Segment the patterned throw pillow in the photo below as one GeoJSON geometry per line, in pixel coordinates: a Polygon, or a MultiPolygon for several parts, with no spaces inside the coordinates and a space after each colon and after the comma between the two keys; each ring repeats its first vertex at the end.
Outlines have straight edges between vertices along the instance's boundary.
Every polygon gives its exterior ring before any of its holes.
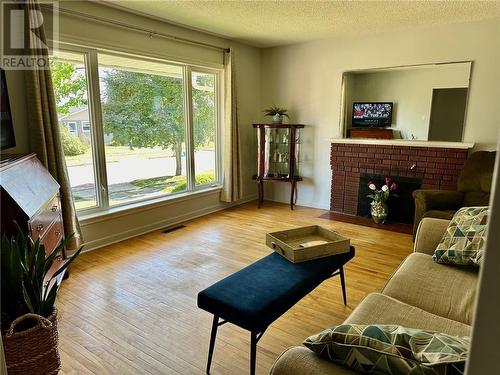
{"type": "Polygon", "coordinates": [[[489,211],[488,207],[465,207],[460,209],[456,212],[435,251],[433,256],[433,260],[438,263],[460,265],[464,266],[468,265],[479,266],[482,258],[485,243],[487,222],[489,211]]]}
{"type": "Polygon", "coordinates": [[[407,328],[396,325],[368,325],[344,324],[326,330],[305,340],[303,344],[322,357],[335,363],[359,372],[371,374],[412,375],[459,375],[463,374],[470,341],[470,337],[457,337],[431,331],[407,328]]]}

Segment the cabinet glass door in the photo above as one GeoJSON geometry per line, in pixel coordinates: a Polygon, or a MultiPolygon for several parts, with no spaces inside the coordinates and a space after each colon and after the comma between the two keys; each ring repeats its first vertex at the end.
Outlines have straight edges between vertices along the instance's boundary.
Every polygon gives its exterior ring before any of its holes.
{"type": "Polygon", "coordinates": [[[290,129],[272,128],[265,128],[265,145],[264,168],[264,177],[275,178],[289,178],[290,148],[290,129]]]}

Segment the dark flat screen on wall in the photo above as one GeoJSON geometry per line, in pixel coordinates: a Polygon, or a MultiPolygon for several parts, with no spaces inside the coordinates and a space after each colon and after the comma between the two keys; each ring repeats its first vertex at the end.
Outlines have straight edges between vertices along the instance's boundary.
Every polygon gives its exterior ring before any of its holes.
{"type": "Polygon", "coordinates": [[[392,118],[393,102],[354,102],[353,106],[352,127],[389,127],[392,123],[392,118]]]}

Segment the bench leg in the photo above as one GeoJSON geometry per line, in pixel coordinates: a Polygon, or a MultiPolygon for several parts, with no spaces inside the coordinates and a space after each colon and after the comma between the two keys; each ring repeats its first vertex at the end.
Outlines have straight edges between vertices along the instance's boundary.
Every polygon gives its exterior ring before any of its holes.
{"type": "Polygon", "coordinates": [[[219,319],[219,317],[214,315],[212,326],[208,356],[208,360],[207,364],[206,373],[209,374],[214,350],[217,331],[219,324],[218,325],[219,319]]]}
{"type": "Polygon", "coordinates": [[[257,333],[253,332],[251,332],[250,351],[250,375],[255,375],[256,367],[256,359],[257,343],[258,339],[257,337],[257,333]]]}
{"type": "Polygon", "coordinates": [[[341,266],[339,271],[340,277],[342,290],[343,298],[344,305],[347,305],[346,291],[345,286],[345,282],[343,266],[342,268],[341,266]]]}

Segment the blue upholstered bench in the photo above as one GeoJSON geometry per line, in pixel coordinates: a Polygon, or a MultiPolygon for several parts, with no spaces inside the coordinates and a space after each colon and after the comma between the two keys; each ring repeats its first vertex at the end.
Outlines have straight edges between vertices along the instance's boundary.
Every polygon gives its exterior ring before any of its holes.
{"type": "Polygon", "coordinates": [[[214,284],[198,294],[198,307],[214,314],[209,348],[207,368],[209,374],[215,343],[217,328],[222,324],[230,322],[251,332],[250,353],[250,375],[255,374],[256,346],[268,326],[326,279],[340,274],[344,304],[346,304],[345,284],[343,266],[354,257],[355,251],[352,246],[349,252],[332,256],[294,264],[275,252],[214,284]]]}

